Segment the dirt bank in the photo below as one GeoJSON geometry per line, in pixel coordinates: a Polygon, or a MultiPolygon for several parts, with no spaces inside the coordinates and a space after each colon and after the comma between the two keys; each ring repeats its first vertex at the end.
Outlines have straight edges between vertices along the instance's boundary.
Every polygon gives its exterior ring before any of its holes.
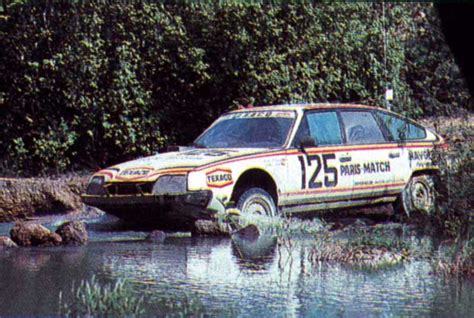
{"type": "Polygon", "coordinates": [[[87,181],[87,177],[70,175],[53,178],[0,178],[0,222],[8,222],[27,219],[36,216],[51,214],[63,214],[84,208],[79,195],[85,191],[87,181]]]}

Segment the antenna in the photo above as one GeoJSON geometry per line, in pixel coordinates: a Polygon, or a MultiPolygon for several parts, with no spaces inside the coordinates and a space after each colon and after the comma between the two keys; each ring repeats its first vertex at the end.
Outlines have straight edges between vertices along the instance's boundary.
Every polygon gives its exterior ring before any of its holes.
{"type": "Polygon", "coordinates": [[[390,110],[391,108],[391,102],[393,101],[394,97],[394,93],[393,89],[389,87],[388,81],[387,64],[387,60],[386,56],[387,52],[387,37],[386,33],[385,16],[385,2],[382,2],[382,25],[383,47],[383,65],[385,93],[385,107],[390,110]]]}

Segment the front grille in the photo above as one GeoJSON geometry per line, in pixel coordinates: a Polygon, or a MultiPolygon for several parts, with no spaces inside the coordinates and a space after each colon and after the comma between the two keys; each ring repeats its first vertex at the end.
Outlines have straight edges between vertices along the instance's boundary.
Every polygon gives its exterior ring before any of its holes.
{"type": "Polygon", "coordinates": [[[103,186],[101,184],[91,183],[90,183],[87,188],[86,190],[86,194],[91,195],[106,195],[107,193],[103,186]]]}
{"type": "Polygon", "coordinates": [[[107,190],[110,195],[130,195],[151,194],[152,192],[154,182],[148,182],[146,183],[110,183],[105,185],[107,190]]]}

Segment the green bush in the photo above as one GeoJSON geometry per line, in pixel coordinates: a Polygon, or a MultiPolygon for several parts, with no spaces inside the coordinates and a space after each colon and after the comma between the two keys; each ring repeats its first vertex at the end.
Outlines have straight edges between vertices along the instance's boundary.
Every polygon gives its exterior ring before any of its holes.
{"type": "Polygon", "coordinates": [[[462,240],[471,240],[474,236],[474,133],[472,123],[472,117],[467,117],[455,125],[452,124],[445,128],[446,141],[449,146],[447,150],[439,149],[434,152],[434,159],[440,170],[438,185],[437,208],[434,217],[435,224],[446,235],[462,240]]]}
{"type": "Polygon", "coordinates": [[[0,8],[0,124],[0,166],[22,174],[34,174],[87,167],[97,168],[151,153],[167,143],[189,143],[220,114],[240,104],[265,104],[326,101],[355,102],[381,105],[385,88],[391,86],[395,91],[394,109],[413,116],[450,113],[468,104],[469,95],[459,71],[442,37],[436,12],[432,4],[321,3],[313,4],[266,2],[213,1],[197,4],[193,2],[171,3],[61,1],[55,2],[15,1],[0,8]]]}

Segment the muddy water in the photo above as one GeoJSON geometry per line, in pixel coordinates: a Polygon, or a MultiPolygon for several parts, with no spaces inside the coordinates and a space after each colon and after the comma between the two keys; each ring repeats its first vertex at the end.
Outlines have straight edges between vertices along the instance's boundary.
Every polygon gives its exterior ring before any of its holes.
{"type": "MultiPolygon", "coordinates": [[[[338,316],[356,317],[379,316],[418,316],[474,317],[474,284],[468,281],[451,280],[446,281],[431,275],[431,265],[425,260],[412,261],[385,270],[363,270],[331,263],[311,263],[308,256],[311,239],[303,236],[293,240],[278,241],[271,237],[264,237],[254,245],[246,245],[241,242],[232,243],[231,239],[168,237],[162,245],[145,241],[146,232],[112,231],[97,228],[90,231],[91,243],[82,247],[24,248],[0,251],[0,316],[19,315],[57,315],[59,291],[63,291],[68,299],[73,284],[96,275],[99,281],[105,283],[112,282],[120,278],[126,278],[136,293],[145,296],[146,315],[163,314],[178,314],[184,312],[182,307],[169,308],[169,302],[193,303],[187,307],[192,312],[207,313],[212,315],[263,316],[318,316],[325,317],[338,316]]],[[[6,234],[12,225],[4,224],[0,226],[0,235],[6,234]]]]}

